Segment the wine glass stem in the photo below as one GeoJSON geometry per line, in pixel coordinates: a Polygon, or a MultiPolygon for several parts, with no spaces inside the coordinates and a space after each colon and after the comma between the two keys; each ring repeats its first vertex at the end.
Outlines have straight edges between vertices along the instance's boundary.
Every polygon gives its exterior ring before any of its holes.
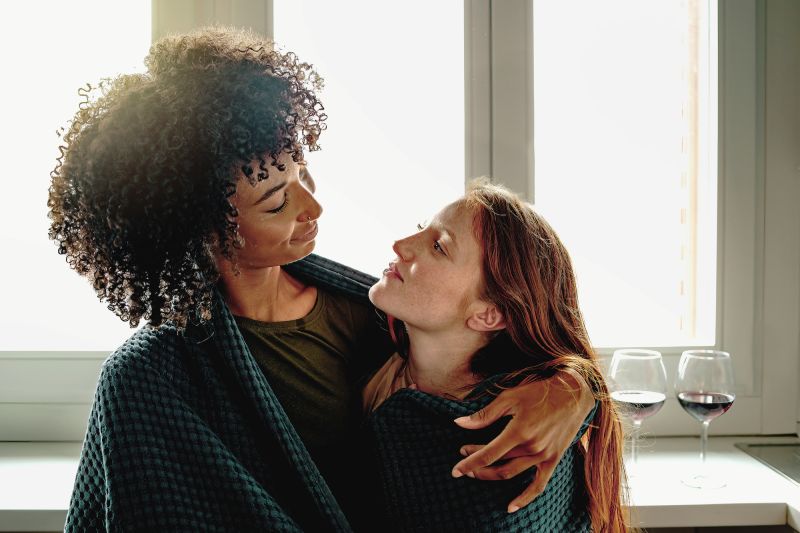
{"type": "Polygon", "coordinates": [[[708,436],[709,421],[704,421],[702,425],[701,442],[701,465],[704,469],[706,465],[707,446],[708,436]]]}
{"type": "Polygon", "coordinates": [[[638,462],[638,438],[641,425],[641,421],[639,420],[633,422],[633,427],[631,447],[631,459],[633,468],[636,469],[638,462]]]}

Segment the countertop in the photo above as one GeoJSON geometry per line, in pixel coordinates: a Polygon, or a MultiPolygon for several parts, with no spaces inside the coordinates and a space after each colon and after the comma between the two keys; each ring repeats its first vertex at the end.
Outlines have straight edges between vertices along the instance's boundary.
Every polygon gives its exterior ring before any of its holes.
{"type": "Polygon", "coordinates": [[[710,437],[707,460],[709,468],[726,480],[726,486],[716,489],[697,489],[684,485],[680,480],[697,471],[700,464],[700,438],[646,437],[641,445],[639,457],[639,474],[634,473],[629,482],[632,514],[642,527],[690,527],[768,525],[788,525],[800,531],[800,486],[734,446],[735,443],[796,443],[799,439],[792,437],[710,437]]]}
{"type": "MultiPolygon", "coordinates": [[[[735,447],[734,443],[797,442],[795,437],[712,437],[709,441],[709,466],[723,474],[728,484],[721,489],[695,489],[684,485],[680,480],[699,466],[699,438],[645,437],[640,444],[639,469],[629,481],[632,517],[643,527],[686,527],[748,525],[788,525],[800,531],[800,485],[782,476],[735,447]]],[[[78,461],[81,443],[0,442],[0,531],[61,531],[63,527],[78,461]]]]}

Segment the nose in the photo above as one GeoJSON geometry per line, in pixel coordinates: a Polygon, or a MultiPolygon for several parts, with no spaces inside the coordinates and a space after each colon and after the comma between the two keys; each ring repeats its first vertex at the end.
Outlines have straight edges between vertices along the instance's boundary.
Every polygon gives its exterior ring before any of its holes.
{"type": "Polygon", "coordinates": [[[393,250],[402,261],[410,261],[413,257],[413,248],[411,240],[411,236],[394,242],[392,248],[393,250]]]}
{"type": "Polygon", "coordinates": [[[300,193],[304,196],[303,203],[304,201],[303,207],[298,214],[297,220],[300,222],[307,222],[316,220],[321,216],[323,209],[321,205],[309,190],[304,187],[299,187],[300,193]]]}

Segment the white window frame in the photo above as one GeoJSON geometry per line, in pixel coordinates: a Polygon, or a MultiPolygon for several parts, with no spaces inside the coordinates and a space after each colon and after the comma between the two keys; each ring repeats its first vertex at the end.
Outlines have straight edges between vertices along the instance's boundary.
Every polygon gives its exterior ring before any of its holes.
{"type": "MultiPolygon", "coordinates": [[[[718,87],[719,93],[717,315],[715,348],[733,353],[737,378],[737,400],[730,412],[710,426],[713,434],[792,434],[798,430],[800,357],[800,212],[797,110],[798,74],[789,39],[797,43],[797,28],[785,24],[798,21],[796,4],[750,0],[718,3],[718,87]]],[[[535,108],[532,95],[533,75],[532,0],[468,0],[465,9],[466,178],[493,174],[533,202],[533,119],[535,108]]],[[[685,415],[675,399],[670,397],[660,413],[645,423],[646,431],[662,435],[697,435],[697,423],[685,415]]],[[[661,350],[669,376],[674,376],[681,352],[695,346],[641,347],[661,350]]],[[[608,358],[614,350],[600,349],[600,355],[608,358]]]]}
{"type": "MultiPolygon", "coordinates": [[[[710,426],[714,434],[782,434],[799,432],[800,394],[800,208],[800,163],[797,152],[800,141],[797,97],[800,93],[800,76],[794,51],[800,49],[798,26],[800,4],[788,0],[727,2],[719,0],[719,147],[717,348],[731,351],[736,359],[740,391],[733,409],[710,426]]],[[[466,180],[482,175],[502,175],[506,184],[533,200],[533,77],[532,0],[465,0],[465,72],[466,180]]],[[[0,353],[0,441],[82,441],[99,369],[109,351],[10,351],[0,353]]],[[[153,39],[213,22],[250,27],[271,37],[273,33],[272,0],[153,0],[153,39]]],[[[646,423],[645,430],[662,435],[695,435],[699,429],[672,398],[662,411],[646,423]]],[[[680,353],[689,346],[660,347],[670,375],[674,375],[680,353]]]]}

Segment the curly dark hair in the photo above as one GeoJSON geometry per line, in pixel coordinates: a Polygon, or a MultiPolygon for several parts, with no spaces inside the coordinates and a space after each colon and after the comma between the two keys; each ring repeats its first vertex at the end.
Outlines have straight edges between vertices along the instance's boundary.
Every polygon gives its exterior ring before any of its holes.
{"type": "Polygon", "coordinates": [[[315,150],[326,116],[316,94],[323,82],[311,65],[299,61],[294,54],[278,51],[273,43],[250,31],[210,26],[185,35],[167,37],[153,44],[145,61],[145,74],[123,75],[80,90],[84,100],[62,134],[61,154],[51,175],[48,203],[50,224],[49,235],[72,268],[90,280],[99,298],[120,318],[135,327],[143,317],[153,327],[168,321],[179,328],[211,318],[212,290],[219,277],[214,258],[215,250],[234,262],[241,242],[237,232],[237,212],[229,200],[243,176],[252,184],[268,177],[271,166],[284,170],[276,158],[287,152],[297,162],[303,161],[303,149],[315,150]],[[250,162],[261,161],[256,169],[250,162]]]}

